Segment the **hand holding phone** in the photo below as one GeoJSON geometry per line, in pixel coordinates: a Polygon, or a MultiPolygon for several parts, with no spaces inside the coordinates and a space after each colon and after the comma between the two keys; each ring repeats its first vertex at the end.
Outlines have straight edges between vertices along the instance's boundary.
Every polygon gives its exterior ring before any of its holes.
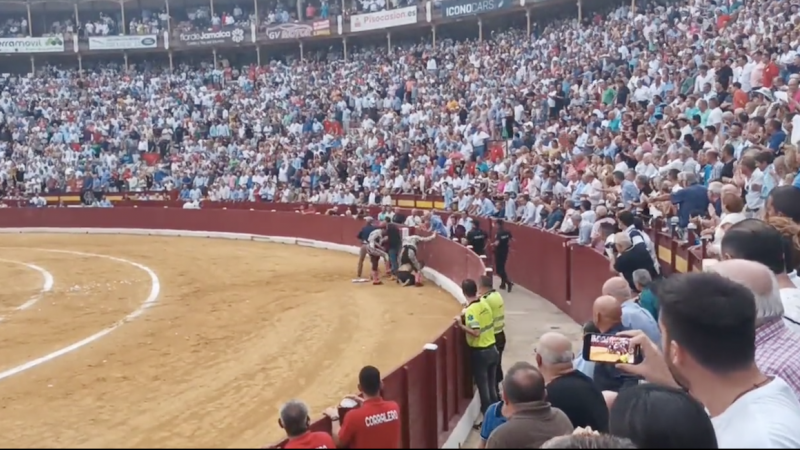
{"type": "Polygon", "coordinates": [[[638,364],[642,362],[642,356],[640,346],[632,344],[630,337],[620,336],[613,334],[589,333],[584,335],[583,356],[584,360],[600,363],[627,364],[638,364]]]}
{"type": "Polygon", "coordinates": [[[641,355],[641,360],[639,364],[630,364],[620,363],[616,365],[618,369],[626,373],[640,377],[648,382],[679,388],[681,387],[675,380],[671,372],[659,347],[640,330],[631,330],[618,333],[616,336],[629,338],[631,345],[639,347],[641,355]]]}

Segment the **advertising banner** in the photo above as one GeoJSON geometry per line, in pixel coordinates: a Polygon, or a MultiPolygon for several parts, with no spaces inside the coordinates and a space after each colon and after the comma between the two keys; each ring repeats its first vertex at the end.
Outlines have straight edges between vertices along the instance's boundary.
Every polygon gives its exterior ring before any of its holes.
{"type": "Polygon", "coordinates": [[[394,9],[371,13],[362,14],[351,16],[350,21],[351,32],[357,32],[375,30],[413,24],[417,22],[417,6],[411,6],[403,8],[394,9]]]}
{"type": "Polygon", "coordinates": [[[245,40],[245,30],[237,27],[225,28],[215,31],[199,31],[183,32],[179,34],[179,40],[185,45],[192,46],[218,45],[231,43],[236,44],[242,44],[245,40]]]}
{"type": "Polygon", "coordinates": [[[57,52],[65,52],[65,47],[64,40],[62,35],[46,37],[22,37],[0,38],[0,54],[11,54],[15,53],[24,54],[36,53],[57,52]]]}
{"type": "Polygon", "coordinates": [[[313,28],[311,24],[299,23],[285,23],[283,24],[269,26],[266,31],[266,35],[269,40],[293,40],[312,36],[313,28]]]}
{"type": "Polygon", "coordinates": [[[445,18],[453,18],[473,15],[477,15],[510,7],[514,2],[511,0],[451,0],[442,2],[443,13],[445,18]]]}
{"type": "Polygon", "coordinates": [[[314,36],[323,36],[331,34],[331,29],[330,20],[320,20],[313,22],[312,26],[313,28],[313,32],[314,36]]]}
{"type": "Polygon", "coordinates": [[[157,48],[157,35],[152,35],[115,36],[103,36],[89,37],[89,50],[108,50],[141,49],[157,48]]]}

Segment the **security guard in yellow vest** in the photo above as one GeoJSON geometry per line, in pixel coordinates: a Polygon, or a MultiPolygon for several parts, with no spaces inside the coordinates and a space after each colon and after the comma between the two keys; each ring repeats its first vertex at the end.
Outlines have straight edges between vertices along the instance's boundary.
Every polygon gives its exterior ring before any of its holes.
{"type": "Polygon", "coordinates": [[[481,410],[483,414],[490,405],[499,401],[497,374],[499,359],[499,353],[495,345],[494,320],[490,306],[478,296],[478,288],[476,282],[471,279],[465,279],[461,284],[462,292],[467,300],[468,304],[462,315],[455,318],[456,323],[466,334],[466,340],[470,350],[471,364],[474,380],[478,390],[481,402],[481,410]]]}
{"type": "Polygon", "coordinates": [[[493,330],[497,348],[499,355],[496,377],[499,389],[499,383],[503,381],[502,357],[506,344],[506,337],[504,331],[504,301],[500,293],[493,289],[493,278],[490,276],[482,276],[480,280],[479,294],[481,302],[485,303],[491,310],[493,318],[493,330]]]}

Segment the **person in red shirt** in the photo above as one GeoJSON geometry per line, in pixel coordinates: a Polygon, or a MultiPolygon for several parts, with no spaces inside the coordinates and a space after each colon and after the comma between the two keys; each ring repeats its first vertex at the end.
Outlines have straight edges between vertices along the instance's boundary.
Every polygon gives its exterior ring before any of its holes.
{"type": "Polygon", "coordinates": [[[283,447],[285,449],[299,449],[336,448],[333,438],[328,433],[309,431],[310,423],[311,423],[308,412],[308,408],[303,402],[296,400],[291,400],[284,404],[280,411],[279,426],[287,432],[288,440],[283,447]]]}
{"type": "Polygon", "coordinates": [[[777,58],[777,54],[772,54],[769,61],[766,66],[764,70],[763,80],[763,87],[771,89],[775,78],[780,74],[780,69],[775,60],[777,58]]]}
{"type": "Polygon", "coordinates": [[[393,449],[400,448],[400,442],[401,424],[398,403],[385,400],[379,395],[383,386],[379,370],[372,366],[366,366],[359,372],[359,391],[363,393],[361,397],[350,397],[359,403],[359,407],[348,412],[340,425],[337,408],[329,408],[325,413],[332,421],[332,433],[334,437],[334,442],[340,447],[346,447],[350,449],[393,449]]]}

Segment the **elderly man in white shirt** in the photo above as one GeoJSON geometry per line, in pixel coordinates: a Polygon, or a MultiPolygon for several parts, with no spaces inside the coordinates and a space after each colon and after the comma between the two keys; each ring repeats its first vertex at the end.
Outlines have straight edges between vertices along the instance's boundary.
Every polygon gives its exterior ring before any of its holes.
{"type": "Polygon", "coordinates": [[[743,186],[745,191],[745,215],[749,218],[758,216],[764,206],[764,199],[761,194],[764,182],[764,175],[761,170],[757,167],[755,159],[750,155],[744,155],[740,162],[741,176],[735,175],[734,180],[735,184],[743,186]]]}
{"type": "Polygon", "coordinates": [[[657,167],[653,163],[653,158],[652,153],[645,153],[642,157],[641,161],[638,162],[635,168],[636,174],[641,176],[642,175],[650,179],[651,179],[658,175],[658,171],[657,167]]]}
{"type": "Polygon", "coordinates": [[[582,197],[589,200],[593,207],[598,205],[603,199],[603,185],[596,177],[594,173],[587,171],[584,175],[583,181],[587,184],[583,192],[582,197]]]}
{"type": "Polygon", "coordinates": [[[538,220],[537,217],[537,210],[539,210],[537,203],[541,204],[541,200],[537,197],[532,200],[530,198],[527,194],[519,197],[519,202],[523,207],[523,213],[520,222],[523,225],[531,226],[535,226],[538,220]]]}

